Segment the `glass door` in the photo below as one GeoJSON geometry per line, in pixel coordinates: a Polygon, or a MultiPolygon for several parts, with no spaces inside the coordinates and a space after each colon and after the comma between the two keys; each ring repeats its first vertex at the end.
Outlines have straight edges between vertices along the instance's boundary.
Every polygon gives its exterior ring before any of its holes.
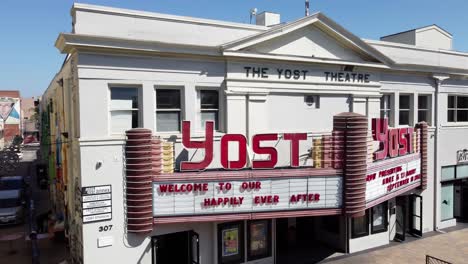
{"type": "Polygon", "coordinates": [[[422,196],[414,194],[410,196],[410,202],[409,229],[409,233],[416,236],[421,237],[422,235],[422,222],[423,218],[422,211],[422,205],[423,199],[422,201],[422,196]]]}
{"type": "Polygon", "coordinates": [[[396,217],[396,221],[395,226],[396,224],[396,229],[395,240],[398,241],[403,241],[405,240],[406,230],[406,216],[405,218],[406,212],[406,196],[400,196],[396,197],[396,211],[395,209],[396,217]]]}
{"type": "Polygon", "coordinates": [[[168,234],[157,236],[152,238],[152,264],[170,264],[174,263],[187,264],[199,264],[199,236],[196,232],[192,231],[183,231],[185,232],[180,232],[168,234]]]}
{"type": "Polygon", "coordinates": [[[190,242],[191,242],[190,249],[190,254],[191,264],[199,264],[199,236],[197,232],[191,231],[190,233],[191,237],[190,242]]]}

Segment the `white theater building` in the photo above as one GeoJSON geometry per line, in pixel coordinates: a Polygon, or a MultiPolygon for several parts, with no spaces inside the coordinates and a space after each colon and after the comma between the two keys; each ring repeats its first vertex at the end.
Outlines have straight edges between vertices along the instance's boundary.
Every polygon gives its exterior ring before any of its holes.
{"type": "Polygon", "coordinates": [[[74,261],[86,263],[114,262],[119,263],[290,263],[302,259],[313,261],[380,246],[456,225],[458,219],[468,219],[468,86],[468,53],[452,51],[452,35],[436,25],[416,29],[374,40],[363,40],[320,12],[283,24],[279,14],[263,13],[257,15],[257,25],[237,23],[80,4],[74,4],[71,13],[74,22],[71,32],[58,35],[56,46],[68,58],[42,97],[44,102],[62,99],[68,148],[68,177],[64,195],[68,234],[74,261]],[[150,197],[144,196],[146,182],[132,182],[145,172],[133,163],[134,155],[144,153],[151,160],[150,197]],[[144,128],[151,131],[153,148],[148,153],[133,145],[144,141],[127,139],[125,131],[134,128],[144,128]],[[344,130],[338,123],[339,119],[354,120],[346,111],[358,114],[359,126],[348,125],[344,130]],[[364,138],[364,145],[351,143],[355,127],[364,138]],[[379,140],[372,126],[380,123],[386,135],[379,140]],[[364,157],[364,169],[355,169],[352,158],[364,157]],[[206,121],[214,121],[212,141],[206,128],[206,121]],[[389,130],[383,128],[386,119],[389,130]]]}

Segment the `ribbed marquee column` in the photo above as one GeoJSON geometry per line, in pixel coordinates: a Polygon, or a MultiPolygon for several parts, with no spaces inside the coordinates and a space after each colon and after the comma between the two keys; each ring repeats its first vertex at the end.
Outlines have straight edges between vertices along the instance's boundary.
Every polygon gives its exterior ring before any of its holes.
{"type": "Polygon", "coordinates": [[[152,154],[153,150],[152,131],[148,129],[137,128],[126,131],[127,140],[125,150],[126,190],[127,218],[127,231],[131,233],[146,233],[153,231],[152,190],[152,173],[153,167],[152,154]]]}
{"type": "Polygon", "coordinates": [[[420,140],[419,145],[420,145],[419,149],[421,156],[421,189],[426,191],[427,187],[427,167],[428,145],[428,126],[426,122],[421,122],[417,124],[418,132],[419,134],[420,132],[420,140]]]}
{"type": "Polygon", "coordinates": [[[349,217],[357,217],[365,215],[365,211],[366,205],[365,201],[366,185],[367,159],[367,145],[368,123],[368,117],[356,113],[346,112],[334,116],[333,124],[334,128],[333,129],[334,133],[341,132],[344,138],[344,164],[343,168],[344,178],[344,184],[343,188],[344,198],[344,213],[349,217]]]}

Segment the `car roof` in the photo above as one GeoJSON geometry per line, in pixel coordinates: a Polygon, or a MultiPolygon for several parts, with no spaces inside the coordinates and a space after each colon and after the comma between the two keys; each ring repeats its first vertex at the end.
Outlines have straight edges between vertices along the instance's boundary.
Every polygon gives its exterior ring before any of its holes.
{"type": "Polygon", "coordinates": [[[20,180],[24,179],[24,176],[2,176],[4,177],[0,177],[0,181],[15,180],[20,180]]]}
{"type": "Polygon", "coordinates": [[[6,199],[19,198],[20,196],[20,190],[6,190],[4,191],[0,191],[0,199],[6,199]]]}

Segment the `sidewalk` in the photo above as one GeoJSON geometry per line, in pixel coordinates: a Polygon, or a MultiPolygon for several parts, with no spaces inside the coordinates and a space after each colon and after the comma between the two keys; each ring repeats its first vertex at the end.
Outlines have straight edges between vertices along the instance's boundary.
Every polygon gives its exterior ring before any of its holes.
{"type": "Polygon", "coordinates": [[[326,261],[326,263],[339,264],[357,263],[361,264],[370,263],[380,263],[384,264],[399,263],[422,263],[420,264],[426,263],[426,254],[454,264],[459,264],[468,263],[468,227],[460,230],[454,231],[444,234],[439,234],[424,238],[411,242],[383,248],[367,252],[360,253],[336,260],[326,261]]]}
{"type": "MultiPolygon", "coordinates": [[[[13,242],[13,249],[15,250],[14,254],[10,254],[9,250],[10,250],[9,244],[5,242],[0,243],[0,263],[23,264],[27,264],[31,263],[31,250],[30,241],[25,241],[24,239],[20,239],[13,242]]],[[[55,243],[49,239],[43,239],[38,241],[38,246],[40,253],[40,264],[57,264],[64,260],[68,255],[66,247],[62,244],[55,243]]],[[[0,230],[1,233],[4,230],[0,230]]]]}

